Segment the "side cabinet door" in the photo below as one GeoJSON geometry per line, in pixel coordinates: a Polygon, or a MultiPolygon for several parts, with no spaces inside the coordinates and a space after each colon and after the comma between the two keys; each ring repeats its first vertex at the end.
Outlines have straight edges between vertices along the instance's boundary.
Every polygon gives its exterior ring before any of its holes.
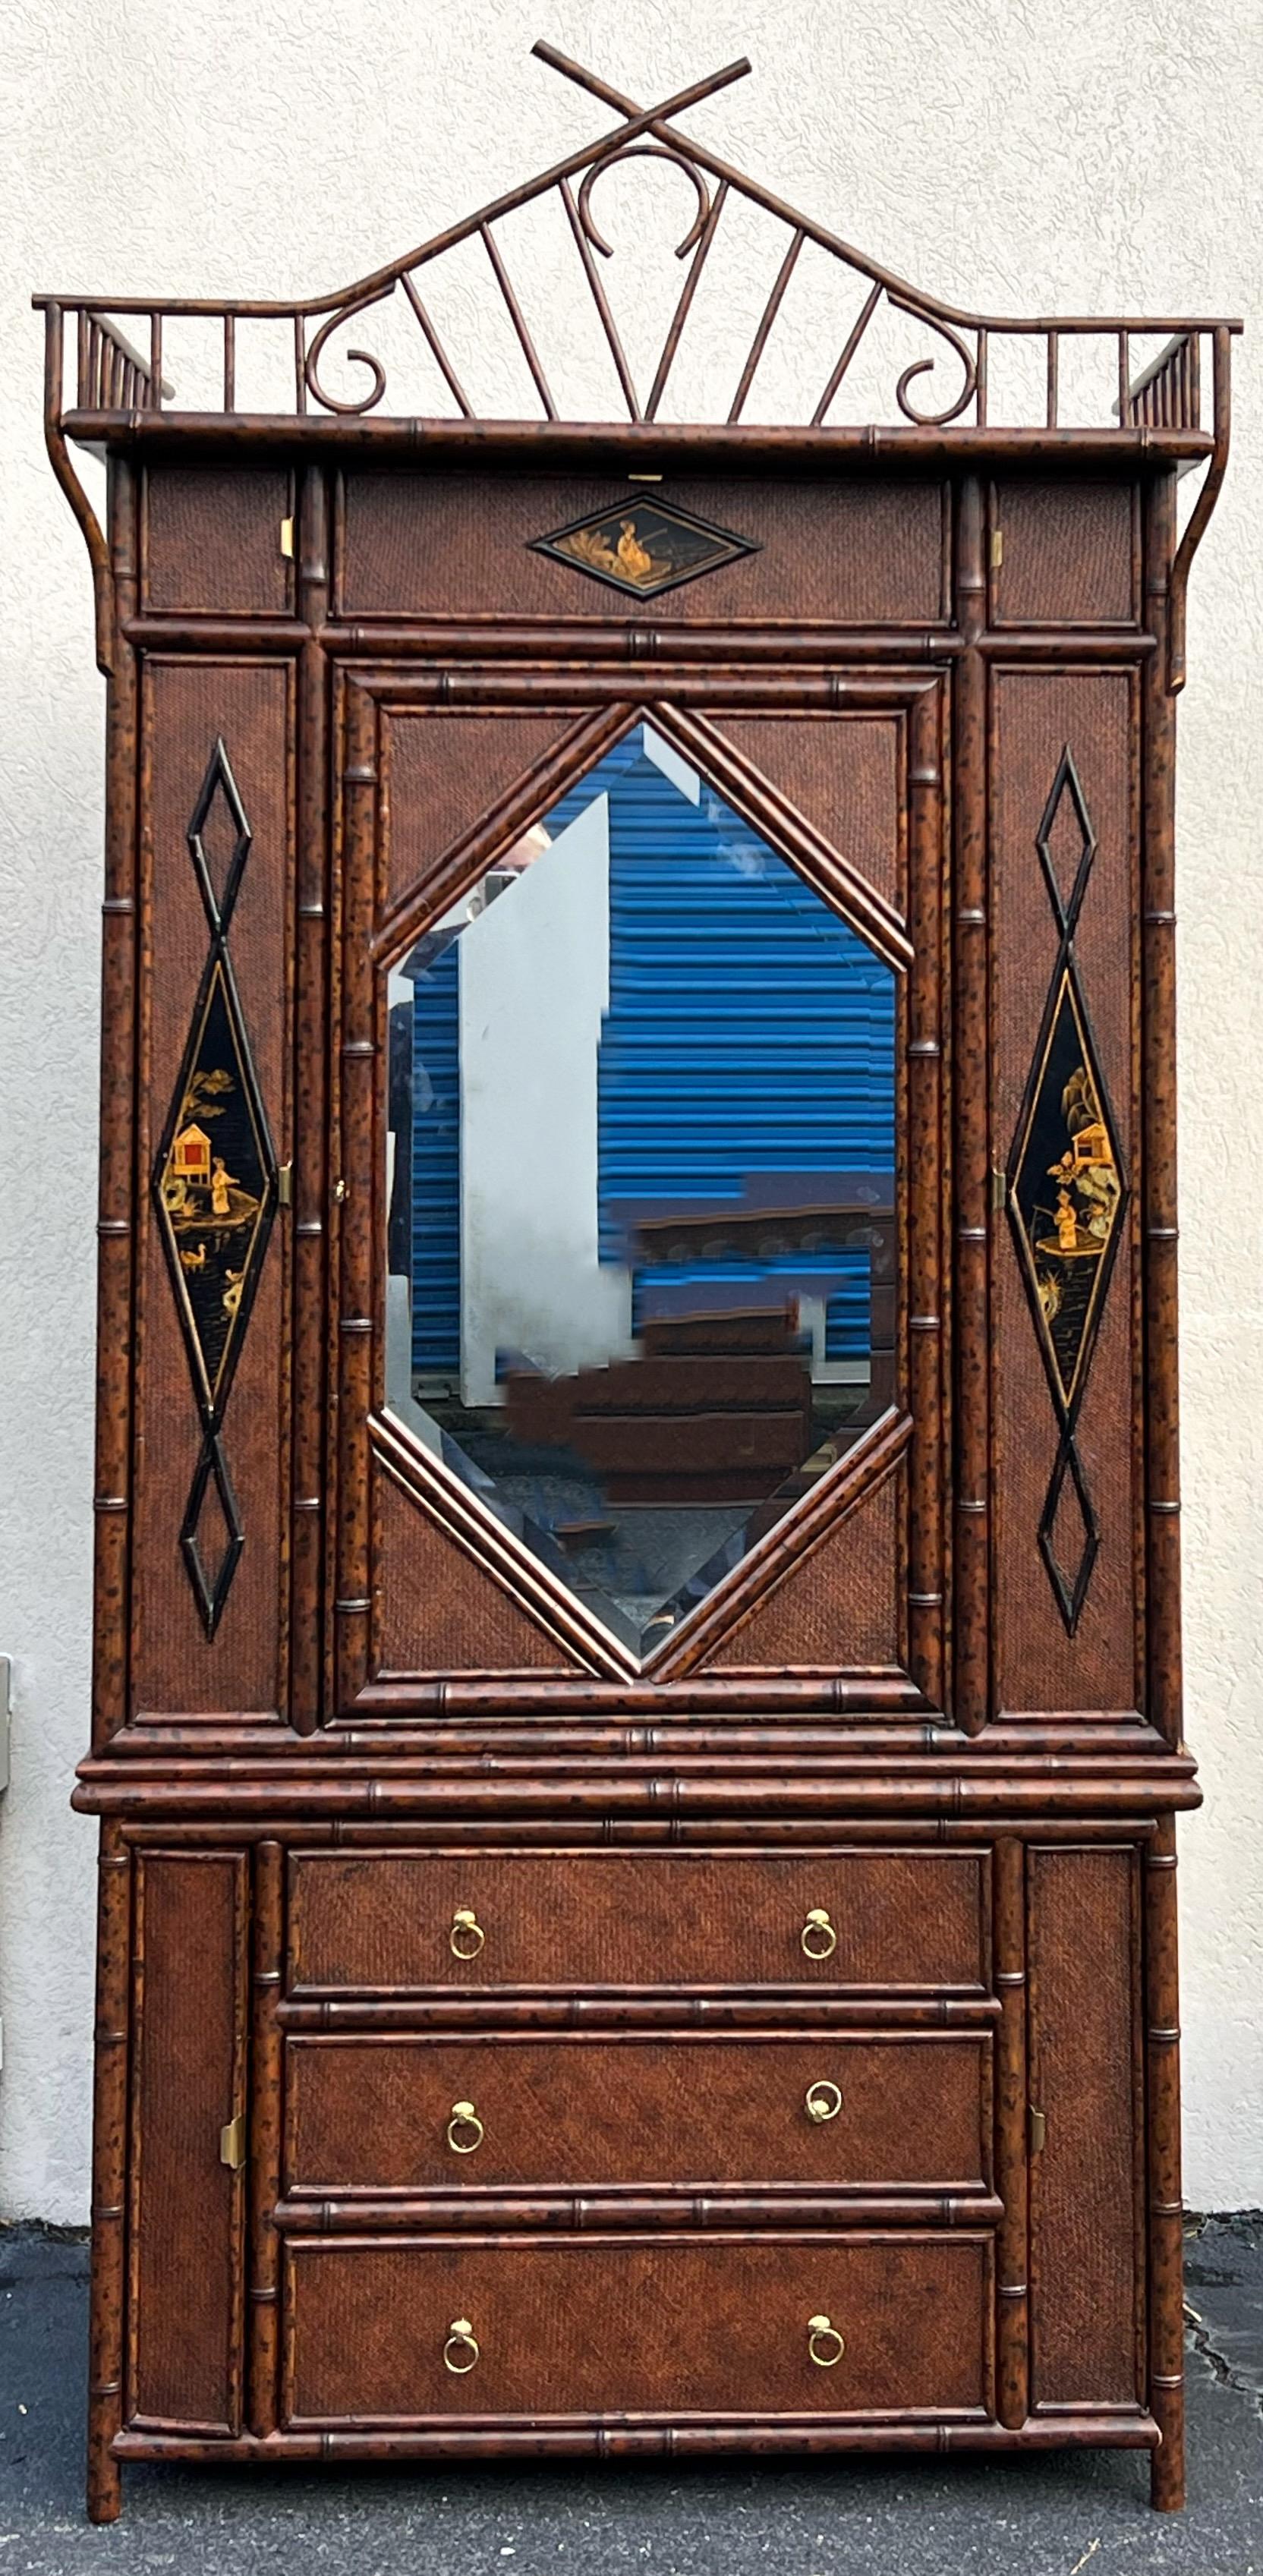
{"type": "Polygon", "coordinates": [[[1137,1853],[1131,1847],[1033,1848],[1028,1861],[1030,2004],[1030,2099],[1035,2116],[1031,2163],[1031,2413],[1133,2409],[1143,2402],[1142,2080],[1139,2053],[1139,1874],[1137,1853]]]}
{"type": "Polygon", "coordinates": [[[241,2426],[245,2172],[240,2157],[246,2081],[248,1861],[243,1852],[143,1850],[137,1857],[132,2025],[127,2416],[132,2422],[203,2435],[235,2434],[241,2426]],[[235,2119],[242,2123],[237,2136],[221,2134],[235,2119]]]}

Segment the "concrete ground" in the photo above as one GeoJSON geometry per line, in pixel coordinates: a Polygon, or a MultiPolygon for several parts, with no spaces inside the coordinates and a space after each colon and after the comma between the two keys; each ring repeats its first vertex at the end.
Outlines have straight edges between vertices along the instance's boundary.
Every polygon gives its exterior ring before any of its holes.
{"type": "Polygon", "coordinates": [[[662,2576],[833,2576],[833,2571],[882,2571],[882,2576],[1110,2575],[1263,2576],[1263,2213],[1194,2225],[1188,2247],[1190,2504],[1184,2516],[1155,2516],[1147,2505],[1147,2456],[1128,2452],[1044,2454],[1021,2461],[924,2458],[526,2469],[486,2465],[329,2473],[135,2467],[125,2472],[123,2520],[96,2531],[82,2517],[82,2457],[85,2367],[86,2247],[29,2230],[0,2230],[0,2576],[73,2576],[90,2569],[224,2576],[389,2576],[596,2576],[628,2568],[662,2576]]]}

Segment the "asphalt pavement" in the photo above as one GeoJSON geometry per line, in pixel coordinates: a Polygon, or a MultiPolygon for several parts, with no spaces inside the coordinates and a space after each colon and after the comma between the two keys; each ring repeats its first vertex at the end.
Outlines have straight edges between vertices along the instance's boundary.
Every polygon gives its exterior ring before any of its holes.
{"type": "Polygon", "coordinates": [[[1187,2250],[1190,2502],[1183,2516],[1156,2516],[1147,2505],[1147,2455],[1120,2451],[1032,2455],[1022,2459],[902,2458],[547,2466],[443,2464],[337,2473],[132,2467],[125,2472],[123,2519],[99,2530],[87,2525],[82,2506],[87,2254],[84,2244],[27,2228],[0,2229],[0,2576],[78,2576],[81,2570],[211,2576],[604,2576],[607,2570],[663,2576],[981,2576],[1176,2576],[1263,2576],[1263,2212],[1193,2224],[1187,2250]]]}

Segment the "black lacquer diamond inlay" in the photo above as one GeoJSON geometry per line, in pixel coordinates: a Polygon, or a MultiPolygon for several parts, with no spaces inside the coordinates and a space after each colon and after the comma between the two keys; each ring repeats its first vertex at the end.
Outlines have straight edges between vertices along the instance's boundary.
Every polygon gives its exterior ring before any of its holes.
{"type": "Polygon", "coordinates": [[[651,597],[759,549],[755,542],[718,529],[669,503],[631,497],[531,543],[534,549],[621,591],[642,598],[651,597]]]}
{"type": "Polygon", "coordinates": [[[260,1274],[277,1201],[277,1165],[228,952],[227,933],[251,844],[250,830],[222,741],[216,742],[186,836],[210,929],[210,942],[183,1059],[155,1160],[152,1191],[188,1356],[204,1437],[179,1539],[208,1637],[216,1631],[244,1544],[244,1533],[220,1438],[225,1408],[260,1274]]]}
{"type": "Polygon", "coordinates": [[[1038,1076],[1028,1101],[1011,1184],[1013,1214],[1047,1364],[1063,1406],[1072,1406],[1091,1354],[1100,1307],[1109,1278],[1123,1200],[1118,1151],[1109,1107],[1069,969],[1065,970],[1056,989],[1038,1076]]]}
{"type": "Polygon", "coordinates": [[[217,949],[210,959],[159,1159],[157,1193],[165,1245],[184,1325],[198,1400],[219,1412],[228,1392],[274,1208],[275,1164],[226,954],[217,949]]]}
{"type": "Polygon", "coordinates": [[[252,835],[221,738],[216,742],[187,831],[187,841],[212,934],[227,934],[251,843],[252,835]]]}
{"type": "Polygon", "coordinates": [[[1075,1633],[1100,1545],[1099,1525],[1075,1435],[1126,1206],[1127,1188],[1116,1123],[1093,1038],[1075,955],[1075,934],[1091,876],[1097,843],[1069,746],[1063,751],[1036,840],[1059,938],[1052,978],[1008,1169],[1008,1206],[1060,1433],[1039,1531],[1040,1551],[1069,1634],[1075,1633]]]}
{"type": "Polygon", "coordinates": [[[233,1488],[218,1436],[212,1436],[203,1443],[180,1534],[180,1546],[208,1635],[213,1636],[229,1592],[244,1543],[244,1533],[233,1488]]]}

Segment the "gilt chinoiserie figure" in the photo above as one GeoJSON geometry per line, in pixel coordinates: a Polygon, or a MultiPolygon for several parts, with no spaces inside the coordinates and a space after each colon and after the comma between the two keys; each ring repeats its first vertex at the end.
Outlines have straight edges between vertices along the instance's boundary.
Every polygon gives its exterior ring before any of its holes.
{"type": "Polygon", "coordinates": [[[1115,2445],[1149,2451],[1156,2504],[1184,2496],[1174,1818],[1198,1798],[1180,1719],[1173,1017],[1173,751],[1189,571],[1226,465],[1231,321],[986,318],[918,292],[691,141],[679,120],[744,64],[646,107],[541,46],[616,122],[545,175],[323,304],[47,299],[47,446],[90,552],[108,717],[94,1717],[75,1800],[101,1827],[89,2503],[111,2519],[127,2461],[1115,2445]],[[687,222],[649,381],[628,361],[603,177],[664,161],[687,222]],[[713,249],[743,203],[777,245],[718,426],[671,417],[713,249]],[[534,314],[506,216],[528,202],[555,223],[606,382],[566,418],[550,313],[534,314]],[[448,301],[445,259],[475,253],[523,385],[521,417],[481,416],[468,298],[448,301]],[[993,390],[1014,342],[1039,371],[1038,421],[1007,420],[993,390]],[[776,427],[747,418],[768,352],[801,393],[776,427]],[[106,525],[78,482],[78,447],[108,456],[106,525]],[[1099,408],[1068,426],[1060,370],[1071,361],[1099,408]],[[1202,478],[1177,537],[1176,477],[1202,478]]]}

